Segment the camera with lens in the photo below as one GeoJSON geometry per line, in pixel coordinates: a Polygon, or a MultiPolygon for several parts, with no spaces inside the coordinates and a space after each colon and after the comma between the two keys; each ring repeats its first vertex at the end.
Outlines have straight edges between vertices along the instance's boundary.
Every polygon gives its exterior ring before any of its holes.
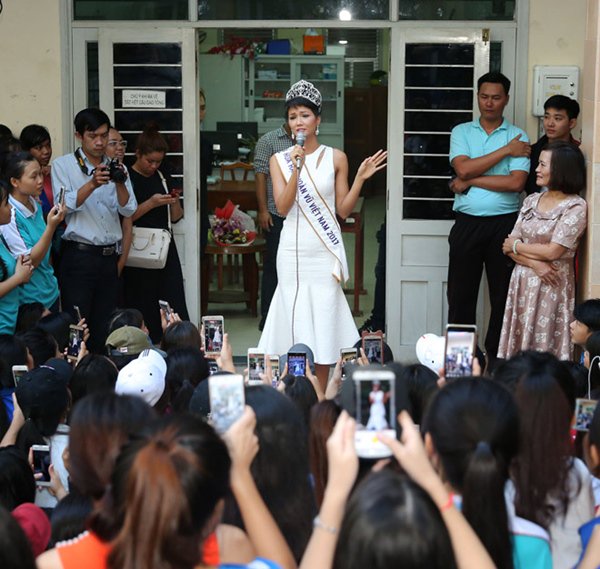
{"type": "Polygon", "coordinates": [[[112,159],[108,162],[107,167],[109,171],[109,178],[116,183],[124,183],[127,178],[127,174],[121,166],[117,159],[112,159]]]}

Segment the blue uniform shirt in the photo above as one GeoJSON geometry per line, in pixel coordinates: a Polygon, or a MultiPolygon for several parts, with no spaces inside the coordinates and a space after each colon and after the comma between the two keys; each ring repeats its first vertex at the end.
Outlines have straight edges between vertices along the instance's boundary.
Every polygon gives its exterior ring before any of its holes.
{"type": "MultiPolygon", "coordinates": [[[[15,330],[20,298],[20,291],[21,287],[16,287],[0,298],[0,334],[14,334],[15,330]]],[[[0,239],[0,257],[6,269],[6,275],[4,281],[14,275],[16,265],[16,261],[9,251],[6,247],[4,241],[0,239]]]]}
{"type": "MultiPolygon", "coordinates": [[[[458,156],[466,156],[470,158],[477,158],[488,154],[504,146],[520,133],[522,142],[530,142],[525,132],[504,119],[500,126],[488,135],[478,120],[460,124],[452,130],[450,142],[450,162],[458,156]]],[[[520,206],[519,193],[515,192],[502,192],[492,191],[476,186],[472,186],[466,194],[456,194],[453,209],[458,212],[481,217],[507,214],[517,212],[520,206]]],[[[483,174],[485,175],[509,175],[512,171],[521,170],[528,173],[530,168],[530,159],[523,157],[506,157],[483,174]]]]}
{"type": "MultiPolygon", "coordinates": [[[[1,227],[1,232],[12,255],[15,259],[24,254],[29,254],[34,245],[40,240],[46,228],[41,205],[34,198],[29,198],[33,208],[33,212],[10,195],[9,202],[12,208],[10,223],[1,227]]],[[[59,296],[59,290],[57,280],[50,262],[50,251],[48,250],[45,256],[33,272],[30,281],[21,285],[20,303],[41,302],[46,308],[50,308],[57,300],[59,296]]]]}

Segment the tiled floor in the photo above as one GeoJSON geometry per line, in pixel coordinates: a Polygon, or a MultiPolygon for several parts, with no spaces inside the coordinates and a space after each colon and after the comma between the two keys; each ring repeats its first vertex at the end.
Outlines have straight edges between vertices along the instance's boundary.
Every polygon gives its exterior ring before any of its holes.
{"type": "MultiPolygon", "coordinates": [[[[377,259],[378,245],[375,235],[384,219],[385,211],[385,195],[366,198],[365,209],[366,213],[364,259],[364,284],[367,294],[360,297],[360,307],[363,312],[362,316],[354,317],[358,328],[370,314],[373,303],[373,293],[375,280],[374,273],[374,267],[377,259]]],[[[248,348],[255,347],[258,343],[260,336],[258,325],[260,318],[253,318],[242,302],[238,304],[209,304],[208,310],[209,314],[223,314],[225,321],[225,329],[233,346],[235,356],[245,356],[248,348]]],[[[352,272],[354,260],[354,235],[343,234],[349,266],[352,272]]],[[[353,296],[348,293],[347,298],[352,307],[353,296]]]]}

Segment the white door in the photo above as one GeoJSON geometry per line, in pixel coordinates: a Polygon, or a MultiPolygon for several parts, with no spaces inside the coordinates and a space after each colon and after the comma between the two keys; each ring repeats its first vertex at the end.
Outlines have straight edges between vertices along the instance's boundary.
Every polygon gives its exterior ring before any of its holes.
{"type": "MultiPolygon", "coordinates": [[[[398,157],[393,156],[389,161],[388,185],[386,306],[387,338],[397,360],[415,361],[415,342],[424,332],[442,334],[447,316],[446,286],[448,261],[448,236],[452,223],[453,196],[448,187],[451,172],[448,159],[450,131],[457,124],[471,120],[477,115],[476,94],[476,79],[488,70],[490,45],[481,29],[465,30],[403,30],[396,28],[392,30],[392,51],[389,124],[389,147],[398,157]]],[[[479,322],[483,313],[483,294],[480,294],[479,322]]]]}
{"type": "Polygon", "coordinates": [[[99,105],[111,118],[115,126],[129,143],[128,153],[131,153],[135,139],[147,122],[155,122],[169,143],[169,149],[163,167],[169,170],[176,186],[181,187],[185,215],[183,220],[172,227],[182,265],[188,309],[192,321],[198,322],[200,318],[200,282],[199,233],[200,229],[198,204],[199,155],[198,98],[196,76],[196,54],[195,29],[172,29],[143,27],[136,29],[100,29],[98,33],[99,105]],[[124,91],[129,91],[124,105],[124,91]]]}

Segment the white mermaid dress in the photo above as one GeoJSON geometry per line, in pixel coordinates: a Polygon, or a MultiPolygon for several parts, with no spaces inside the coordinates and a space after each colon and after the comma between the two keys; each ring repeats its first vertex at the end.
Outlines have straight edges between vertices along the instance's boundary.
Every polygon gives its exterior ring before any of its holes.
{"type": "MultiPolygon", "coordinates": [[[[278,285],[274,294],[258,348],[268,354],[284,354],[296,343],[304,343],[313,350],[316,364],[333,364],[340,358],[340,348],[353,346],[360,338],[341,284],[333,275],[334,257],[295,202],[284,222],[277,255],[278,285]]],[[[309,174],[319,193],[331,211],[335,211],[335,174],[333,160],[333,148],[320,145],[315,151],[305,157],[305,165],[302,171],[303,176],[309,174]],[[317,168],[318,158],[323,152],[323,156],[317,168]]]]}

